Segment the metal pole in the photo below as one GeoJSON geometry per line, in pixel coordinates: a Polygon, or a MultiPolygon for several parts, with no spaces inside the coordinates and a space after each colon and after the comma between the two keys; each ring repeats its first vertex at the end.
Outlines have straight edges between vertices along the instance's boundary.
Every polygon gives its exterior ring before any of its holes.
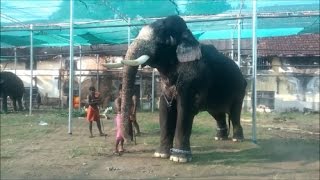
{"type": "Polygon", "coordinates": [[[234,60],[234,36],[232,31],[231,45],[231,59],[234,60]]]}
{"type": "Polygon", "coordinates": [[[79,87],[78,93],[79,91],[79,111],[81,111],[81,85],[82,71],[82,60],[81,62],[82,56],[82,48],[80,44],[79,49],[79,62],[80,70],[79,81],[78,85],[79,84],[78,88],[79,87]]]}
{"type": "Polygon", "coordinates": [[[99,75],[99,54],[97,54],[96,57],[96,64],[97,64],[96,68],[97,76],[96,74],[97,86],[97,90],[100,91],[99,88],[99,84],[100,80],[99,75]]]}
{"type": "Polygon", "coordinates": [[[155,92],[154,94],[155,88],[155,82],[154,84],[155,78],[155,71],[153,68],[152,73],[152,105],[151,103],[152,107],[152,112],[154,112],[154,104],[155,92]]]}
{"type": "Polygon", "coordinates": [[[241,57],[241,19],[238,19],[238,48],[237,46],[238,50],[237,48],[238,56],[237,60],[236,62],[238,66],[239,67],[240,67],[241,57]]]}
{"type": "Polygon", "coordinates": [[[60,107],[62,110],[63,106],[63,97],[64,93],[63,88],[63,80],[62,76],[64,75],[64,69],[62,69],[62,55],[59,55],[60,59],[60,67],[59,74],[60,82],[59,80],[60,90],[59,96],[60,100],[60,107]]]}
{"type": "Polygon", "coordinates": [[[32,101],[33,85],[33,26],[31,23],[30,28],[30,87],[29,94],[30,92],[29,97],[29,115],[32,115],[32,101]]]}
{"type": "Polygon", "coordinates": [[[131,20],[132,19],[128,18],[128,49],[130,45],[130,41],[131,35],[130,37],[131,32],[131,28],[130,24],[131,20]]]}
{"type": "Polygon", "coordinates": [[[72,129],[71,131],[72,125],[72,121],[73,103],[73,92],[74,76],[73,78],[74,70],[74,65],[73,48],[73,7],[74,3],[73,0],[70,0],[70,54],[69,61],[70,65],[69,72],[69,113],[68,122],[69,124],[68,129],[68,133],[71,134],[72,134],[72,129]]]}
{"type": "Polygon", "coordinates": [[[257,59],[257,44],[256,29],[257,23],[256,0],[252,0],[253,4],[252,21],[252,66],[253,70],[252,77],[252,139],[253,143],[257,143],[256,136],[256,75],[257,63],[256,65],[257,59]]]}
{"type": "Polygon", "coordinates": [[[17,50],[18,49],[14,48],[14,65],[15,73],[16,75],[16,71],[17,67],[16,68],[17,64],[17,50]]]}
{"type": "Polygon", "coordinates": [[[143,109],[143,105],[141,100],[142,100],[143,93],[142,95],[143,92],[142,91],[143,87],[142,89],[143,84],[142,81],[143,83],[142,73],[140,73],[140,80],[139,93],[140,99],[139,97],[140,105],[141,109],[143,109]]]}

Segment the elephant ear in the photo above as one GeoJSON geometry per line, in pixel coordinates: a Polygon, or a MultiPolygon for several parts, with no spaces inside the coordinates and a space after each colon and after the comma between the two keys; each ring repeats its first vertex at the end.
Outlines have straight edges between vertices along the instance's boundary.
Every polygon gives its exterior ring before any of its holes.
{"type": "Polygon", "coordinates": [[[179,62],[188,62],[198,60],[202,57],[200,56],[202,56],[199,42],[196,40],[192,34],[188,28],[188,30],[182,33],[181,42],[177,47],[176,53],[177,51],[177,57],[179,62]]]}

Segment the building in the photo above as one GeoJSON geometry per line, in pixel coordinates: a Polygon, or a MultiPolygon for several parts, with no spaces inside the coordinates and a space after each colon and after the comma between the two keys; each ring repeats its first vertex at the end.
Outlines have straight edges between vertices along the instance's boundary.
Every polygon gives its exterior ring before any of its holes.
{"type": "MultiPolygon", "coordinates": [[[[319,111],[319,82],[320,34],[305,34],[292,36],[263,38],[258,39],[257,84],[256,82],[257,98],[257,105],[264,111],[319,111]]],[[[92,85],[96,86],[103,96],[104,100],[104,106],[112,105],[113,100],[117,94],[119,84],[121,83],[122,73],[121,69],[111,70],[104,67],[100,63],[118,61],[124,57],[128,45],[100,45],[98,46],[83,47],[81,53],[75,49],[75,73],[74,94],[81,97],[81,102],[85,102],[88,87],[92,85]],[[81,61],[79,57],[82,53],[81,61]],[[81,94],[76,94],[80,90],[81,94]]],[[[36,56],[34,75],[35,84],[39,90],[40,94],[59,106],[65,106],[68,93],[69,66],[68,53],[68,47],[64,48],[37,48],[35,52],[36,56]]],[[[136,93],[141,101],[141,108],[146,109],[150,108],[150,103],[152,72],[151,68],[140,69],[137,75],[136,86],[136,93]]],[[[251,109],[251,61],[251,39],[243,39],[241,42],[241,60],[240,67],[248,80],[247,95],[244,102],[244,107],[247,111],[251,109]]],[[[30,87],[30,67],[28,53],[27,49],[19,49],[19,56],[16,67],[12,61],[1,61],[1,67],[11,71],[15,71],[23,80],[26,87],[30,87]]],[[[203,42],[209,44],[214,44],[218,50],[231,57],[237,61],[237,48],[234,41],[226,40],[211,40],[203,42]]],[[[155,85],[155,102],[161,94],[158,84],[156,72],[155,85]]],[[[14,56],[11,48],[9,51],[2,50],[2,54],[10,56],[14,56]]]]}

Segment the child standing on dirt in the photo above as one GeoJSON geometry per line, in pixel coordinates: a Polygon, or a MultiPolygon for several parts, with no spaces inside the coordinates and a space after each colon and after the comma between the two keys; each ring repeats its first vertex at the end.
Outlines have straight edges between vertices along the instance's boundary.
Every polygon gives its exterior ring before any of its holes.
{"type": "Polygon", "coordinates": [[[123,152],[124,152],[123,143],[124,145],[124,139],[121,129],[121,122],[122,124],[121,118],[121,114],[119,113],[118,112],[115,118],[116,128],[116,141],[114,153],[119,154],[123,152]],[[120,148],[119,146],[120,144],[120,148]]]}
{"type": "Polygon", "coordinates": [[[121,122],[122,124],[121,115],[121,98],[119,97],[115,99],[116,115],[115,119],[116,133],[116,140],[115,149],[114,153],[118,154],[123,152],[124,150],[123,146],[124,140],[123,134],[121,130],[121,122]],[[120,147],[119,149],[119,145],[120,143],[120,147]]]}
{"type": "Polygon", "coordinates": [[[93,121],[96,121],[97,125],[100,135],[101,136],[107,136],[102,132],[101,128],[100,115],[98,105],[99,105],[101,101],[100,94],[97,92],[96,91],[95,87],[91,86],[89,89],[88,102],[89,106],[87,110],[87,119],[89,123],[89,127],[90,135],[89,137],[91,138],[93,137],[92,130],[92,125],[93,121]]]}

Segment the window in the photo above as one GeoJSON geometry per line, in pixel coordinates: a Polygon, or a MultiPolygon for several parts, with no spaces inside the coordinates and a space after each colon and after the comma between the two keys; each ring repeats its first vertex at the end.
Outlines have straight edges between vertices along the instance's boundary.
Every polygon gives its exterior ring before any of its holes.
{"type": "Polygon", "coordinates": [[[257,61],[257,70],[268,70],[272,68],[271,61],[271,59],[267,58],[258,58],[257,61]]]}
{"type": "Polygon", "coordinates": [[[269,108],[270,109],[274,109],[275,97],[275,92],[273,91],[257,91],[257,105],[263,105],[269,108]]]}

